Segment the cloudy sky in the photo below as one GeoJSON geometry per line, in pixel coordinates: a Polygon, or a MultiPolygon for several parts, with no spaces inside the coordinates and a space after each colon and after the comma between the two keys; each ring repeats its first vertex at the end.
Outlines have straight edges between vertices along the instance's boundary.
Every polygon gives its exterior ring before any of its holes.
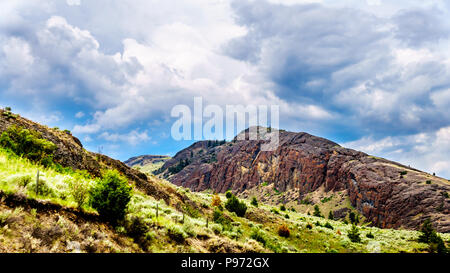
{"type": "Polygon", "coordinates": [[[345,146],[390,159],[450,178],[450,3],[442,0],[365,0],[272,0],[268,1],[188,0],[133,0],[129,1],[97,0],[13,0],[0,2],[0,107],[11,106],[16,113],[45,124],[71,130],[89,150],[99,151],[122,160],[137,154],[173,154],[193,141],[174,141],[170,135],[170,128],[175,120],[169,114],[175,104],[192,105],[194,97],[202,96],[205,104],[233,104],[280,105],[280,127],[294,131],[304,131],[330,139],[345,146]]]}

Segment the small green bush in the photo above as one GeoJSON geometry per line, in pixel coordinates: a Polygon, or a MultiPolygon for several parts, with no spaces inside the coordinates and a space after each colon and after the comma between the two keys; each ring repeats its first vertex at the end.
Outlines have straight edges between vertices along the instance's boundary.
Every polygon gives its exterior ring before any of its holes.
{"type": "Polygon", "coordinates": [[[77,204],[79,209],[80,208],[88,201],[90,190],[90,186],[89,182],[78,175],[74,175],[74,179],[70,179],[68,182],[70,194],[71,194],[74,200],[77,204]]]}
{"type": "Polygon", "coordinates": [[[349,217],[350,223],[353,224],[358,224],[359,222],[359,216],[353,212],[350,212],[349,217]]]}
{"type": "Polygon", "coordinates": [[[258,202],[256,198],[257,197],[253,197],[251,202],[251,206],[252,204],[253,206],[258,207],[258,202]]]}
{"type": "Polygon", "coordinates": [[[291,218],[290,217],[288,214],[286,214],[283,216],[287,219],[291,218]]]}
{"type": "MultiPolygon", "coordinates": [[[[52,188],[49,187],[45,179],[41,178],[39,178],[38,188],[37,193],[39,196],[48,197],[56,197],[56,195],[52,188]]],[[[33,181],[27,185],[27,188],[29,192],[36,193],[36,181],[33,181]]]]}
{"type": "Polygon", "coordinates": [[[253,229],[251,234],[250,237],[251,238],[259,242],[264,246],[265,246],[267,241],[264,234],[261,230],[257,229],[253,229]]]}
{"type": "Polygon", "coordinates": [[[225,208],[231,212],[235,212],[237,216],[242,217],[245,215],[247,208],[246,204],[243,202],[239,201],[237,197],[233,195],[227,200],[227,201],[225,204],[225,208]]]}
{"type": "Polygon", "coordinates": [[[17,184],[23,187],[25,187],[30,183],[32,182],[32,177],[29,175],[23,175],[17,174],[19,175],[15,175],[9,178],[11,183],[17,184]]]}
{"type": "Polygon", "coordinates": [[[57,148],[55,144],[47,140],[42,138],[42,134],[36,131],[26,129],[13,125],[1,134],[0,139],[0,145],[5,148],[20,156],[28,159],[34,162],[41,164],[45,166],[50,166],[53,162],[53,156],[54,152],[57,148]]]}
{"type": "Polygon", "coordinates": [[[326,222],[324,226],[325,227],[330,229],[334,229],[332,225],[328,222],[326,222]]]}
{"type": "Polygon", "coordinates": [[[223,212],[218,209],[215,209],[213,213],[213,221],[217,223],[224,225],[222,226],[226,226],[230,225],[231,221],[223,215],[223,212]]]}
{"type": "Polygon", "coordinates": [[[435,253],[445,254],[449,252],[445,245],[444,241],[443,240],[437,233],[432,226],[430,219],[426,219],[421,228],[421,233],[418,239],[419,242],[425,243],[429,244],[429,248],[430,252],[435,253]]]}
{"type": "Polygon", "coordinates": [[[187,237],[187,236],[181,228],[175,225],[171,225],[167,230],[167,235],[174,241],[178,243],[183,243],[187,237]]]}
{"type": "Polygon", "coordinates": [[[127,207],[131,199],[132,187],[128,185],[128,181],[115,170],[109,170],[104,175],[102,180],[98,181],[92,191],[90,202],[92,207],[98,211],[101,217],[115,225],[118,220],[123,219],[126,213],[127,207]]]}
{"type": "Polygon", "coordinates": [[[232,197],[234,195],[230,192],[232,191],[227,191],[226,194],[226,198],[228,199],[232,197]]]}
{"type": "Polygon", "coordinates": [[[348,237],[352,242],[356,243],[360,243],[361,242],[360,233],[359,235],[359,230],[355,224],[353,224],[351,230],[350,229],[348,233],[348,237]]]}
{"type": "Polygon", "coordinates": [[[286,207],[283,205],[281,205],[280,208],[281,211],[286,211],[286,207]]]}
{"type": "Polygon", "coordinates": [[[313,216],[319,217],[323,217],[318,206],[319,205],[315,205],[314,207],[314,211],[313,216]]]}
{"type": "Polygon", "coordinates": [[[195,237],[196,235],[195,228],[194,230],[194,225],[187,219],[186,219],[183,224],[183,230],[187,235],[191,237],[195,237]]]}
{"type": "Polygon", "coordinates": [[[426,184],[431,184],[433,182],[430,180],[428,180],[427,179],[426,184]]]}
{"type": "Polygon", "coordinates": [[[330,211],[328,217],[329,220],[334,220],[334,215],[332,211],[330,211]]]}
{"type": "Polygon", "coordinates": [[[308,223],[306,226],[306,228],[311,230],[313,227],[312,225],[308,223]]]}
{"type": "Polygon", "coordinates": [[[366,234],[366,237],[371,239],[375,238],[373,234],[370,232],[366,234]]]}
{"type": "Polygon", "coordinates": [[[149,229],[148,225],[147,225],[142,217],[136,216],[132,216],[126,221],[125,225],[126,233],[132,238],[139,242],[140,241],[144,238],[149,229]]]}

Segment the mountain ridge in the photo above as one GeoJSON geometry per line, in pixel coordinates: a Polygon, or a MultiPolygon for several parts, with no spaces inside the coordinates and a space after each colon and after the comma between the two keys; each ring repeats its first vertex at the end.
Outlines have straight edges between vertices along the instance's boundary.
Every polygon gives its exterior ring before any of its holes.
{"type": "Polygon", "coordinates": [[[249,128],[241,133],[247,134],[245,140],[240,140],[236,137],[230,142],[219,145],[211,145],[211,141],[199,141],[182,150],[164,164],[160,171],[164,177],[176,185],[190,188],[195,191],[211,190],[221,193],[230,190],[237,194],[242,194],[263,184],[274,184],[274,188],[280,192],[289,192],[281,202],[286,203],[294,201],[300,204],[308,194],[312,193],[323,187],[326,192],[345,191],[352,205],[373,225],[380,227],[417,229],[425,219],[430,218],[440,232],[450,232],[450,203],[447,197],[450,190],[449,181],[387,159],[379,158],[354,150],[342,147],[334,142],[302,132],[298,133],[279,130],[280,145],[274,152],[260,150],[264,140],[248,140],[249,128]],[[179,172],[170,173],[171,169],[179,172]]]}

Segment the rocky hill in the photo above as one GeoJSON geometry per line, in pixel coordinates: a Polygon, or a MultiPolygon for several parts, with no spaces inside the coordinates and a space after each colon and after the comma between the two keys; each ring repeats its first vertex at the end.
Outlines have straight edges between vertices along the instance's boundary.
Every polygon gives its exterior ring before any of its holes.
{"type": "MultiPolygon", "coordinates": [[[[417,229],[425,219],[430,218],[436,228],[441,232],[450,232],[450,200],[448,196],[450,189],[450,182],[442,178],[381,158],[377,158],[355,150],[345,148],[331,141],[305,133],[280,131],[280,146],[273,152],[261,151],[262,140],[237,140],[237,136],[232,142],[222,143],[211,141],[201,141],[194,144],[178,153],[164,164],[160,171],[164,177],[176,185],[187,187],[194,191],[212,190],[221,193],[230,190],[246,197],[267,185],[271,186],[277,194],[279,202],[303,204],[312,193],[320,192],[326,195],[335,192],[343,193],[352,205],[367,221],[376,226],[386,228],[400,228],[417,229]]],[[[247,136],[249,131],[241,132],[247,136]]]]}

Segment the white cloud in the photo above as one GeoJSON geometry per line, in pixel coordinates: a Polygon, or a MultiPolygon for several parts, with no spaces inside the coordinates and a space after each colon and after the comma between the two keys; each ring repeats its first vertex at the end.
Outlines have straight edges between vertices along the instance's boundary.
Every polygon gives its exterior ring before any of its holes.
{"type": "Polygon", "coordinates": [[[138,130],[134,130],[126,134],[119,134],[115,133],[111,134],[107,132],[105,132],[99,135],[99,138],[101,138],[111,142],[124,142],[129,143],[129,144],[134,146],[142,143],[151,140],[151,137],[148,136],[147,131],[141,132],[136,131],[138,130]]]}
{"type": "Polygon", "coordinates": [[[4,56],[0,58],[4,60],[0,64],[0,74],[10,74],[20,76],[28,72],[28,71],[34,62],[34,58],[31,51],[30,45],[25,41],[19,38],[12,37],[3,42],[2,45],[0,54],[4,56]]]}
{"type": "Polygon", "coordinates": [[[419,169],[445,177],[450,178],[450,148],[450,127],[443,127],[435,132],[393,137],[388,137],[380,139],[375,139],[372,137],[365,137],[356,141],[343,143],[343,146],[362,151],[372,155],[384,157],[404,164],[419,169]]]}
{"type": "Polygon", "coordinates": [[[80,111],[81,112],[77,112],[75,115],[76,118],[81,118],[85,116],[85,114],[84,113],[80,111]]]}
{"type": "Polygon", "coordinates": [[[81,5],[81,0],[66,0],[66,3],[70,6],[77,6],[81,5]]]}

